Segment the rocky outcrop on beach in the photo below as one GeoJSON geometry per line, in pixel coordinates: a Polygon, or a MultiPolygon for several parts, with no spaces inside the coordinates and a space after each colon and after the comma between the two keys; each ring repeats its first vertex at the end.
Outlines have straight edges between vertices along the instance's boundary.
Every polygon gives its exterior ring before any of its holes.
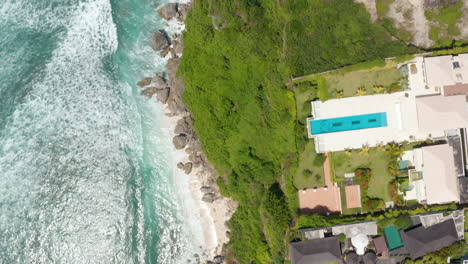
{"type": "Polygon", "coordinates": [[[169,47],[170,43],[169,39],[167,36],[166,32],[163,30],[158,30],[150,37],[149,41],[151,48],[155,51],[160,51],[165,49],[169,47]]]}
{"type": "Polygon", "coordinates": [[[179,21],[182,22],[186,19],[188,13],[191,8],[191,3],[168,3],[157,11],[158,13],[163,19],[168,20],[175,18],[179,21]]]}
{"type": "Polygon", "coordinates": [[[178,4],[176,3],[168,3],[157,11],[158,13],[163,19],[168,20],[169,20],[177,16],[178,12],[177,13],[177,8],[178,4]]]}
{"type": "MultiPolygon", "coordinates": [[[[195,191],[199,193],[200,200],[208,205],[211,215],[214,220],[214,224],[218,241],[218,245],[214,251],[210,261],[205,263],[224,263],[225,253],[225,244],[228,240],[229,229],[227,228],[226,223],[234,213],[237,207],[237,203],[230,199],[223,197],[220,193],[219,188],[216,184],[217,175],[215,169],[208,161],[202,150],[202,147],[193,126],[196,121],[183,102],[182,97],[185,88],[182,81],[177,75],[178,70],[184,46],[181,34],[173,34],[170,38],[165,31],[159,30],[150,37],[149,44],[155,51],[160,52],[161,57],[166,57],[169,53],[171,57],[168,59],[165,72],[160,72],[148,77],[137,83],[141,88],[141,94],[150,98],[155,97],[158,101],[166,106],[167,115],[177,120],[174,130],[173,144],[177,150],[184,150],[187,155],[187,161],[177,163],[177,167],[191,177],[197,177],[197,182],[200,184],[195,191]]],[[[191,3],[185,4],[170,3],[157,10],[161,17],[166,20],[176,19],[180,22],[184,21],[191,7],[191,3]]],[[[196,259],[195,263],[200,263],[196,259]]]]}

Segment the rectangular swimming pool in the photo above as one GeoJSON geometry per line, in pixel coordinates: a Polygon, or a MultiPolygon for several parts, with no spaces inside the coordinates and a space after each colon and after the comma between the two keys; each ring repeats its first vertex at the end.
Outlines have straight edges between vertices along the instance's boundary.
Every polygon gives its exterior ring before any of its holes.
{"type": "Polygon", "coordinates": [[[335,118],[324,119],[314,120],[310,120],[310,127],[312,136],[313,135],[338,132],[364,129],[382,127],[387,127],[387,116],[385,112],[377,113],[350,116],[335,118]]]}

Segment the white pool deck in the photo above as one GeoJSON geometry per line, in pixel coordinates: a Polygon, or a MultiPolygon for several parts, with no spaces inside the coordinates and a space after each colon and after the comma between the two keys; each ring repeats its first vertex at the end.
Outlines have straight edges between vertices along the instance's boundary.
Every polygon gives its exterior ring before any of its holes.
{"type": "Polygon", "coordinates": [[[319,101],[311,102],[313,119],[324,119],[383,112],[387,114],[387,126],[383,127],[346,131],[315,135],[310,135],[310,118],[307,123],[310,138],[314,138],[317,152],[322,153],[362,148],[364,146],[372,147],[395,142],[408,142],[442,138],[445,138],[445,130],[468,127],[468,108],[465,95],[443,96],[439,87],[429,87],[426,82],[424,65],[424,58],[418,56],[406,66],[409,70],[408,82],[411,89],[404,91],[388,94],[381,94],[334,99],[323,102],[319,101]]]}

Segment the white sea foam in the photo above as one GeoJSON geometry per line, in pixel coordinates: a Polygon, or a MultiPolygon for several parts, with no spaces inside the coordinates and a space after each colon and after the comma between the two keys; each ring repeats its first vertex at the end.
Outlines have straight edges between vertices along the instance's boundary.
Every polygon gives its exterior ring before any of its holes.
{"type": "MultiPolygon", "coordinates": [[[[25,85],[26,96],[17,104],[0,133],[0,206],[0,263],[154,263],[183,263],[205,244],[200,216],[197,212],[200,205],[192,198],[189,178],[175,167],[176,163],[182,158],[182,152],[175,152],[171,142],[172,128],[160,105],[136,94],[135,88],[123,81],[114,80],[119,70],[124,76],[128,65],[115,65],[110,59],[118,50],[118,37],[109,0],[65,1],[19,1],[7,0],[0,5],[0,25],[10,25],[12,30],[29,30],[48,33],[58,30],[58,41],[52,46],[53,52],[44,67],[36,70],[25,85]]],[[[159,58],[147,45],[147,35],[140,34],[133,50],[126,50],[131,61],[144,61],[136,70],[145,76],[150,76],[158,69],[162,70],[167,60],[159,58]]],[[[6,71],[14,74],[21,55],[28,47],[19,46],[17,50],[19,55],[6,64],[6,71]]],[[[172,20],[166,29],[171,33],[180,32],[184,26],[172,20]]]]}

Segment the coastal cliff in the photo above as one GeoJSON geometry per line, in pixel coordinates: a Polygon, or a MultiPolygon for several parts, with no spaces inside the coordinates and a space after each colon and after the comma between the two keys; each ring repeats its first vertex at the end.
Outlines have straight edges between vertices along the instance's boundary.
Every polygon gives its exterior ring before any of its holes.
{"type": "MultiPolygon", "coordinates": [[[[191,179],[193,197],[202,203],[200,214],[202,221],[206,226],[203,227],[205,234],[207,252],[204,253],[209,260],[205,263],[224,263],[226,253],[225,247],[229,239],[229,229],[226,224],[236,210],[237,203],[232,200],[222,196],[216,182],[218,176],[214,168],[203,152],[201,144],[193,127],[195,121],[182,99],[185,88],[183,82],[177,74],[184,47],[182,34],[178,33],[170,35],[164,30],[157,30],[149,39],[149,44],[154,51],[159,53],[162,58],[171,57],[167,60],[166,71],[157,73],[153,76],[149,76],[137,83],[141,90],[141,94],[150,98],[155,97],[158,101],[166,106],[166,115],[174,119],[173,137],[172,141],[176,150],[183,150],[186,154],[186,159],[178,163],[177,167],[185,172],[191,179]]],[[[157,11],[162,18],[167,21],[175,20],[179,23],[183,23],[192,6],[192,3],[168,3],[157,11]]],[[[200,256],[196,255],[193,259],[200,264],[200,256]]]]}

